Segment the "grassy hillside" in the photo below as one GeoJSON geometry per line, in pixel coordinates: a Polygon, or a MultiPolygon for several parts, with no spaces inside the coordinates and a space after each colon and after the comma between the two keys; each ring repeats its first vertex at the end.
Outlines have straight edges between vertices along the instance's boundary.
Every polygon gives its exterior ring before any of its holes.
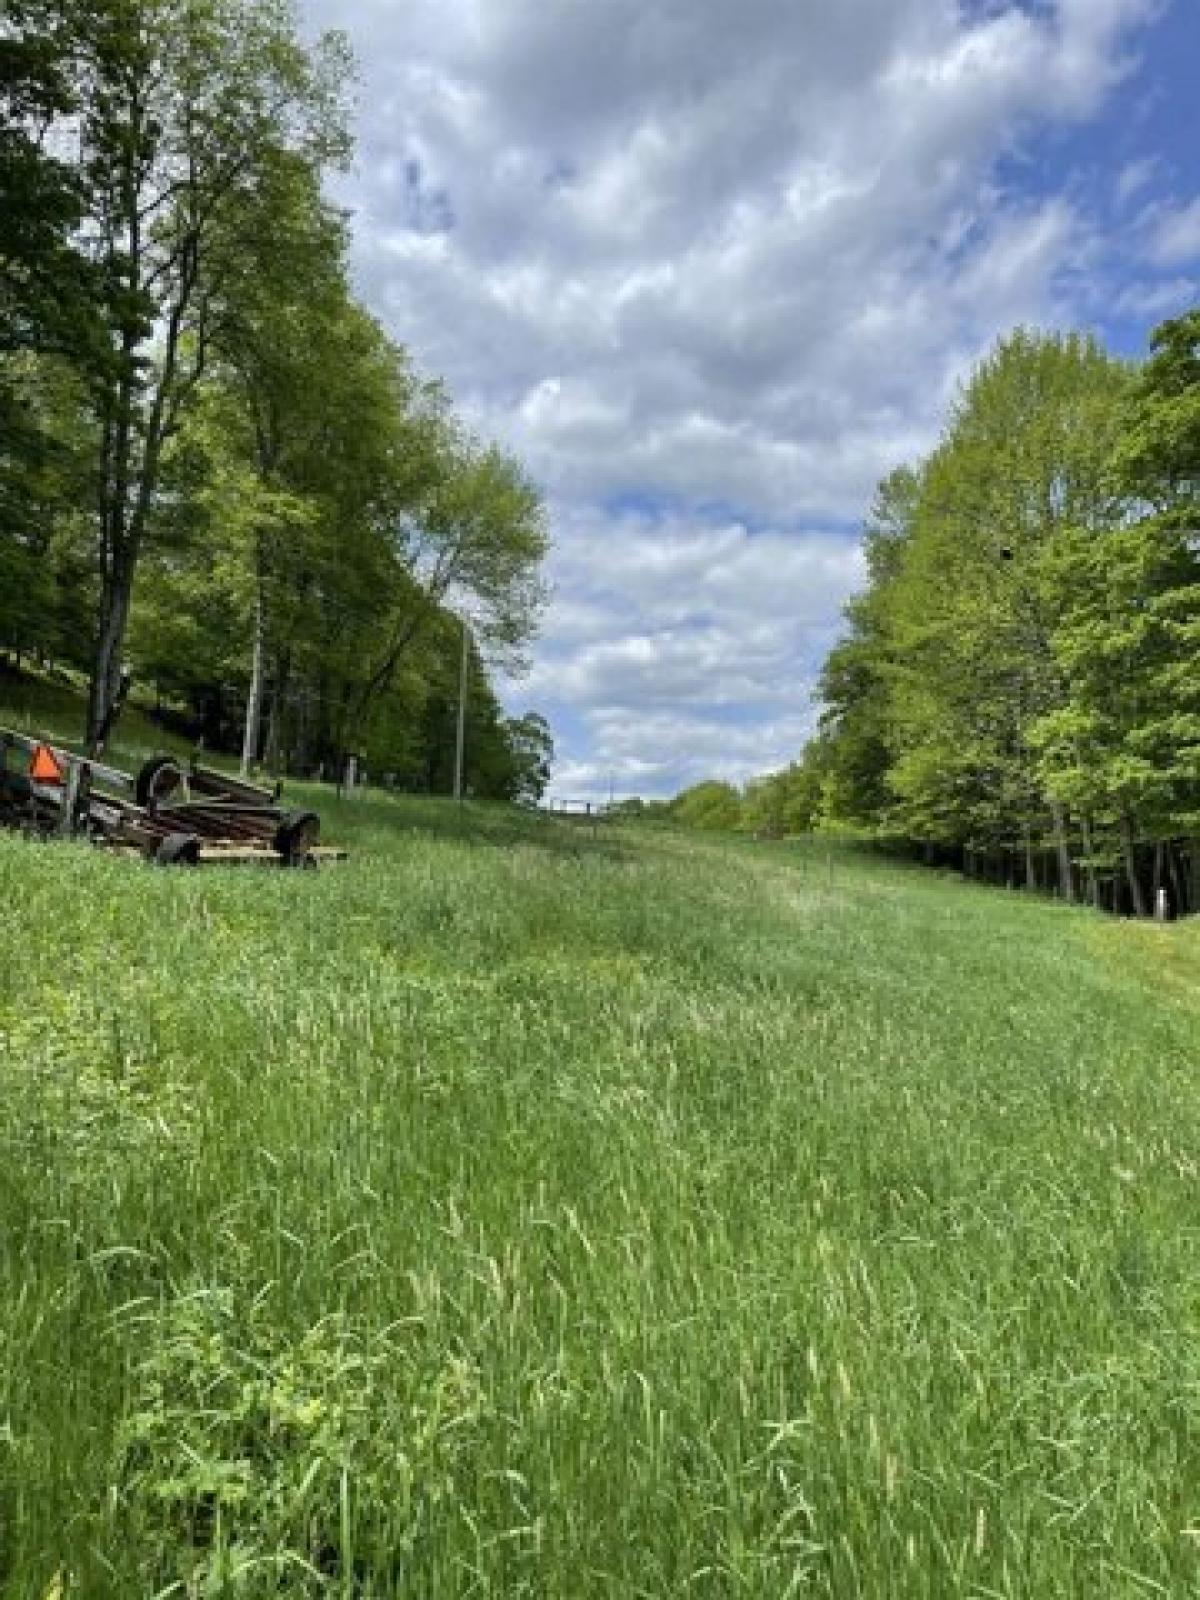
{"type": "MultiPolygon", "coordinates": [[[[64,677],[57,681],[42,677],[5,671],[0,677],[0,726],[48,738],[66,747],[82,748],[81,737],[84,725],[86,704],[82,685],[64,677]]],[[[136,766],[149,755],[163,750],[189,754],[194,746],[160,727],[136,703],[126,706],[116,725],[108,755],[111,762],[136,766]]]]}
{"type": "Polygon", "coordinates": [[[0,1466],[0,1596],[281,1596],[1180,1596],[1200,1587],[1200,927],[1136,928],[854,856],[655,833],[591,835],[511,813],[382,799],[324,808],[355,859],[327,875],[169,874],[90,852],[0,838],[0,1466]]]}

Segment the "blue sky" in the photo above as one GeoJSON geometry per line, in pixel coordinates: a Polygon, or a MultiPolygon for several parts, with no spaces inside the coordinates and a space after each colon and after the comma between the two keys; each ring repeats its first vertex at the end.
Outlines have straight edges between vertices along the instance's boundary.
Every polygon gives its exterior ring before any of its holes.
{"type": "Polygon", "coordinates": [[[355,274],[366,301],[427,370],[444,377],[473,428],[517,451],[545,492],[552,534],[551,599],[528,677],[504,688],[510,706],[543,710],[557,733],[559,795],[666,794],[710,774],[740,780],[791,760],[813,725],[815,677],[861,569],[855,532],[881,475],[930,448],[957,385],[993,341],[1016,323],[1093,328],[1120,353],[1140,354],[1153,323],[1200,300],[1200,0],[484,0],[300,0],[307,25],[345,27],[360,59],[359,161],[338,192],[355,214],[355,274]]]}

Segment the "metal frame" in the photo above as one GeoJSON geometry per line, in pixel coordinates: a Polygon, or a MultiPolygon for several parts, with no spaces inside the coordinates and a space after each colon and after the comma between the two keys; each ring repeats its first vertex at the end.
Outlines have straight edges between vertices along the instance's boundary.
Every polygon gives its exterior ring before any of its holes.
{"type": "Polygon", "coordinates": [[[174,758],[156,757],[135,776],[32,735],[0,727],[0,819],[47,836],[86,838],[99,845],[161,861],[302,867],[344,858],[344,852],[318,846],[320,826],[316,813],[293,813],[280,806],[281,785],[266,789],[192,762],[187,766],[174,758]],[[40,749],[46,749],[63,770],[62,783],[38,782],[25,771],[16,774],[9,766],[9,752],[20,752],[28,761],[40,749]],[[153,777],[174,767],[179,777],[164,796],[153,795],[153,777]],[[180,843],[190,840],[194,847],[180,852],[180,843]]]}

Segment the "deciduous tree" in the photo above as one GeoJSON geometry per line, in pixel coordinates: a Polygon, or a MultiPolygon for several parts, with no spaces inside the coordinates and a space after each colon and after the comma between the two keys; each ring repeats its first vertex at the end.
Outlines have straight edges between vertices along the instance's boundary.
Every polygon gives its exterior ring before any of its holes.
{"type": "Polygon", "coordinates": [[[210,268],[218,240],[227,253],[242,212],[270,162],[289,150],[318,165],[337,160],[348,148],[339,98],[347,76],[344,48],[332,37],[310,52],[298,41],[290,0],[103,0],[90,22],[85,41],[86,73],[82,123],[83,172],[88,200],[86,238],[112,289],[107,305],[110,337],[118,358],[114,376],[97,398],[100,451],[97,548],[100,594],[88,727],[90,743],[100,739],[115,697],[136,569],[154,509],[165,448],[209,362],[217,286],[210,268]]]}

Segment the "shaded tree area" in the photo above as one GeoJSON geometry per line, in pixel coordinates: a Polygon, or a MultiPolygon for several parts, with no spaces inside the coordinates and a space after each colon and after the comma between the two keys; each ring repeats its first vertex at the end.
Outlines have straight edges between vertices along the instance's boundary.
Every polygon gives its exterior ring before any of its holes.
{"type": "Polygon", "coordinates": [[[291,0],[10,0],[0,32],[0,645],[19,661],[32,654],[85,673],[90,686],[85,740],[102,749],[125,668],[182,724],[253,767],[334,773],[350,752],[423,788],[442,782],[439,704],[463,613],[471,619],[478,792],[523,794],[536,779],[526,719],[505,719],[486,680],[489,669],[517,670],[537,624],[546,536],[540,496],[515,459],[468,435],[440,384],[421,375],[350,290],[347,219],[325,200],[325,179],[351,155],[347,104],[353,69],[340,34],[303,44],[291,0]]]}
{"type": "Polygon", "coordinates": [[[1139,370],[1113,360],[1090,338],[1017,332],[1001,343],[967,383],[930,458],[884,482],[866,532],[869,586],[846,610],[846,633],[826,662],[822,684],[823,818],[879,830],[978,877],[1143,915],[1154,909],[1161,890],[1174,912],[1200,912],[1200,565],[1196,499],[1200,488],[1200,312],[1159,327],[1148,360],[1139,370]]]}
{"type": "Polygon", "coordinates": [[[57,145],[53,133],[79,115],[80,99],[72,65],[87,14],[84,4],[52,4],[47,0],[10,0],[0,35],[0,631],[15,651],[55,650],[74,634],[74,606],[57,607],[56,575],[71,572],[71,532],[62,525],[69,508],[83,501],[89,490],[86,453],[75,444],[75,425],[85,394],[113,372],[104,330],[105,280],[79,239],[87,202],[82,173],[57,145]],[[49,638],[38,632],[37,617],[50,617],[49,638]]]}

